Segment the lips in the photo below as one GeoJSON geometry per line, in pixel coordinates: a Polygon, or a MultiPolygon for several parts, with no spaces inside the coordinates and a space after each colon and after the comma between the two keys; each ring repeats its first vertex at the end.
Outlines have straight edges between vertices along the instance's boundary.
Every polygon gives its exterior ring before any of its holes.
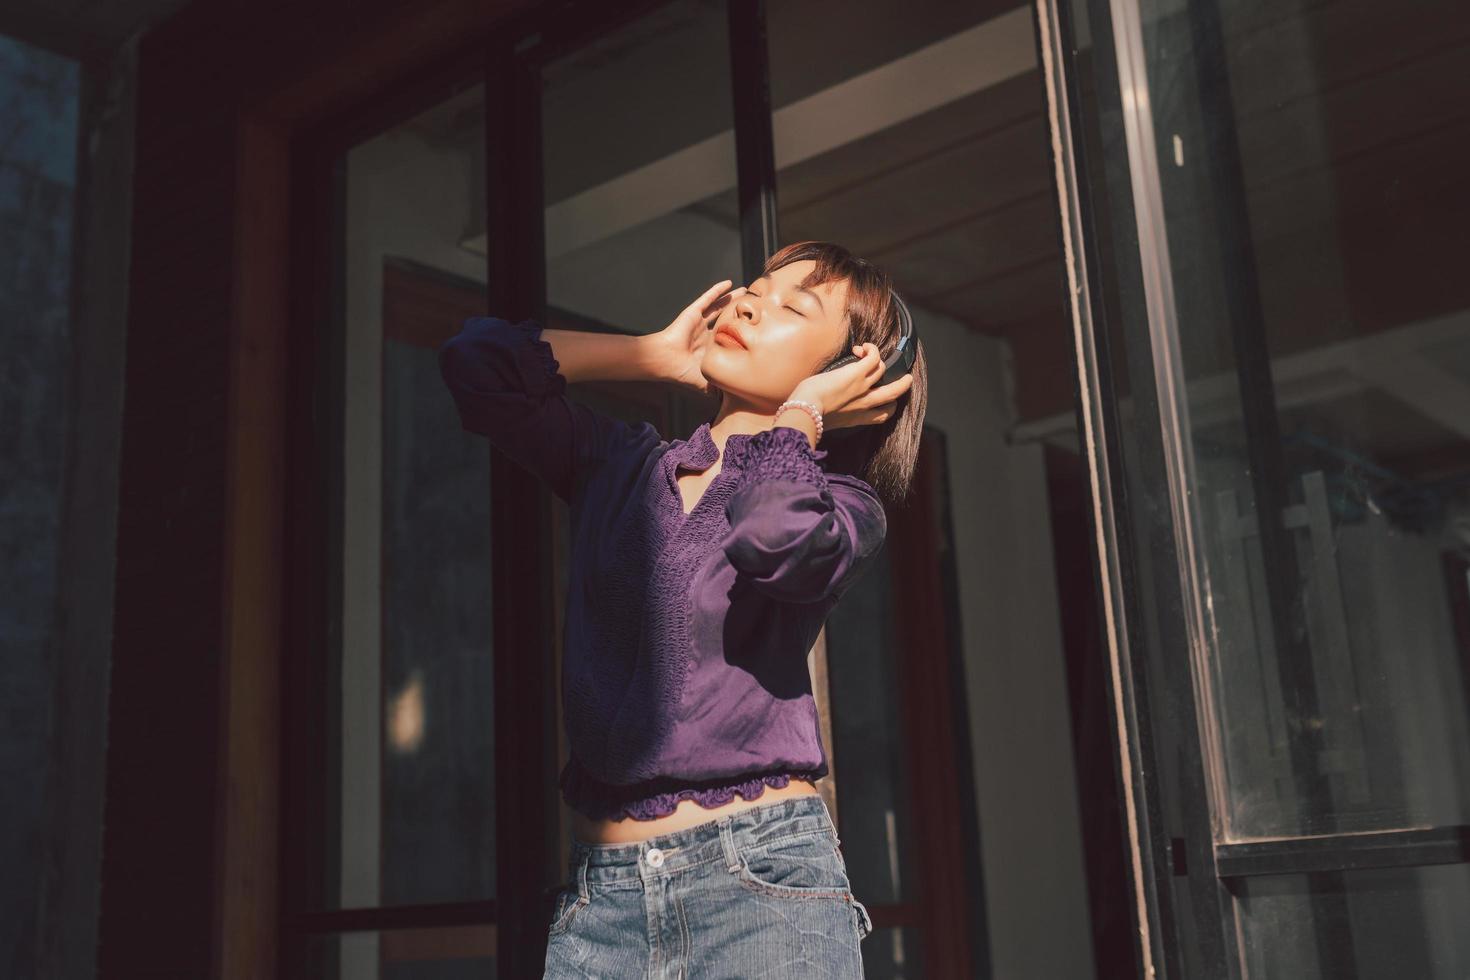
{"type": "Polygon", "coordinates": [[[727,346],[732,345],[748,350],[747,346],[737,329],[730,325],[725,324],[716,328],[713,340],[727,346]]]}

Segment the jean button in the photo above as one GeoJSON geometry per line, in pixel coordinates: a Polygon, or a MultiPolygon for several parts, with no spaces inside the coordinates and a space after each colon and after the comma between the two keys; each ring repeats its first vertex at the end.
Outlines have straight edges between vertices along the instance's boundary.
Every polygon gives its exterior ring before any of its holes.
{"type": "Polygon", "coordinates": [[[661,867],[664,861],[664,853],[658,848],[650,848],[646,854],[646,859],[649,865],[653,867],[661,867]]]}

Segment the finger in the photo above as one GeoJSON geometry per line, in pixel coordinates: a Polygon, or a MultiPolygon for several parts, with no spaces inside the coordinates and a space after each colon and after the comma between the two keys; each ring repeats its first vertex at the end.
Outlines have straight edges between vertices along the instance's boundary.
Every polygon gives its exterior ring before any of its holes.
{"type": "Polygon", "coordinates": [[[725,279],[714,284],[705,290],[690,306],[703,309],[727,291],[731,284],[731,280],[725,279]]]}
{"type": "Polygon", "coordinates": [[[711,303],[728,289],[732,282],[730,279],[723,279],[711,286],[692,303],[690,307],[702,310],[707,309],[711,303]]]}
{"type": "Polygon", "coordinates": [[[906,374],[890,383],[872,388],[860,399],[853,404],[860,409],[871,409],[893,403],[912,386],[912,374],[906,374]]]}
{"type": "Polygon", "coordinates": [[[912,387],[913,377],[911,373],[907,373],[887,384],[878,386],[871,390],[870,396],[875,398],[879,402],[883,402],[895,400],[912,387]]]}
{"type": "Polygon", "coordinates": [[[733,299],[733,295],[728,293],[715,299],[704,308],[704,316],[710,316],[719,313],[731,303],[733,299]]]}
{"type": "MultiPolygon", "coordinates": [[[[852,346],[852,353],[859,359],[845,366],[841,369],[854,371],[858,383],[862,384],[871,385],[876,376],[874,366],[875,362],[873,356],[877,349],[874,345],[867,343],[852,346]]],[[[882,363],[881,359],[877,359],[877,374],[881,374],[882,363]]]]}

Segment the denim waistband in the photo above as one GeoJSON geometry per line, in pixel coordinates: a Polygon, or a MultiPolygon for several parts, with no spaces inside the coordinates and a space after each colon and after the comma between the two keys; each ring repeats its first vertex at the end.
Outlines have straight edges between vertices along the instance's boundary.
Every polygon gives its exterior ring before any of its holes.
{"type": "Polygon", "coordinates": [[[635,881],[654,875],[671,874],[720,859],[733,871],[739,864],[739,850],[806,834],[827,833],[837,842],[837,832],[822,796],[805,794],[749,807],[689,827],[633,842],[611,843],[587,843],[573,836],[568,868],[572,882],[584,883],[635,881]]]}

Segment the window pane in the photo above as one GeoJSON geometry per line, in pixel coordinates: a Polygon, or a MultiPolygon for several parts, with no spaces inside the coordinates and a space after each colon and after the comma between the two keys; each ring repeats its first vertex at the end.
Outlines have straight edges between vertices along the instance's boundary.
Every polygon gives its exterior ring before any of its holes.
{"type": "Polygon", "coordinates": [[[47,769],[67,760],[48,757],[48,724],[53,714],[74,724],[90,722],[52,705],[56,689],[56,601],[67,448],[73,429],[68,386],[72,362],[71,289],[81,67],[77,61],[0,35],[0,257],[0,412],[4,433],[0,440],[0,631],[0,766],[10,789],[0,822],[0,865],[9,884],[0,888],[0,946],[11,969],[27,976],[36,948],[37,896],[56,870],[45,867],[40,841],[45,838],[47,769]]]}
{"type": "Polygon", "coordinates": [[[888,569],[856,586],[827,623],[840,824],[857,897],[908,928],[864,941],[865,960],[873,976],[915,976],[921,951],[926,976],[1128,976],[1137,972],[1125,943],[1106,950],[1094,938],[1087,877],[1094,854],[1099,880],[1121,856],[1105,821],[1116,818],[1109,749],[1091,772],[1102,792],[1079,793],[1074,734],[1107,748],[1111,733],[1092,734],[1108,711],[1101,684],[1076,671],[1078,702],[1069,700],[1069,657],[1097,662],[1090,577],[1065,579],[1057,558],[1069,548],[1087,549],[1086,539],[1056,534],[1063,500],[1084,499],[1070,370],[1072,346],[1033,6],[1021,3],[869,3],[834,7],[814,0],[766,4],[781,245],[809,239],[835,242],[888,271],[913,312],[928,364],[925,445],[945,448],[926,517],[905,519],[913,504],[889,509],[888,569]],[[1075,461],[1053,484],[1049,450],[1075,461]],[[940,501],[953,497],[952,526],[939,530],[940,501]]]}
{"type": "Polygon", "coordinates": [[[834,756],[861,761],[861,765],[840,766],[838,785],[838,815],[844,851],[856,895],[865,903],[892,904],[919,899],[920,869],[913,857],[910,791],[896,657],[901,646],[896,642],[892,593],[892,570],[886,547],[870,571],[857,581],[826,625],[828,659],[839,666],[828,671],[833,710],[834,756]]]}
{"type": "Polygon", "coordinates": [[[333,501],[341,539],[333,559],[340,602],[321,706],[325,756],[321,882],[323,907],[357,907],[482,899],[494,896],[494,770],[490,557],[490,448],[483,438],[463,430],[437,366],[437,346],[485,307],[485,252],[474,236],[483,225],[483,91],[478,84],[350,150],[344,161],[340,367],[342,386],[338,411],[340,495],[333,501]]]}
{"type": "Polygon", "coordinates": [[[663,329],[679,311],[720,278],[742,281],[726,15],[724,4],[677,0],[597,39],[574,54],[549,64],[543,71],[543,113],[545,226],[549,316],[557,325],[645,333],[663,329]],[[688,78],[689,84],[670,84],[670,78],[688,78]]]}
{"type": "MultiPolygon", "coordinates": [[[[740,246],[725,4],[677,0],[601,36],[543,69],[543,116],[547,326],[642,335],[663,329],[686,306],[721,278],[741,282],[740,246]]],[[[685,438],[714,412],[715,402],[664,383],[578,383],[568,391],[575,398],[626,421],[650,421],[665,439],[685,438]]],[[[558,645],[567,584],[570,524],[567,505],[553,497],[556,514],[558,645]]],[[[562,679],[567,674],[589,676],[586,666],[562,665],[558,670],[558,770],[569,761],[562,679]]],[[[563,824],[560,871],[565,868],[570,832],[563,824]]]]}
{"type": "Polygon", "coordinates": [[[1464,275],[1470,203],[1462,184],[1470,165],[1463,67],[1470,50],[1470,6],[1446,1],[1420,5],[1411,19],[1368,1],[1189,4],[1145,0],[1145,47],[1178,325],[1183,447],[1201,590],[1197,628],[1215,657],[1207,668],[1223,769],[1227,839],[1470,821],[1470,715],[1467,711],[1467,637],[1453,617],[1459,586],[1447,578],[1446,561],[1470,548],[1470,278],[1464,275]]]}
{"type": "Polygon", "coordinates": [[[1247,977],[1290,977],[1294,980],[1327,980],[1349,976],[1359,980],[1458,980],[1470,974],[1470,864],[1359,871],[1330,876],[1331,886],[1321,886],[1311,876],[1299,875],[1246,879],[1239,900],[1247,977]]]}
{"type": "Polygon", "coordinates": [[[304,963],[298,975],[316,980],[495,980],[497,963],[495,955],[496,930],[493,925],[466,926],[360,932],[312,937],[307,943],[304,963]]]}

